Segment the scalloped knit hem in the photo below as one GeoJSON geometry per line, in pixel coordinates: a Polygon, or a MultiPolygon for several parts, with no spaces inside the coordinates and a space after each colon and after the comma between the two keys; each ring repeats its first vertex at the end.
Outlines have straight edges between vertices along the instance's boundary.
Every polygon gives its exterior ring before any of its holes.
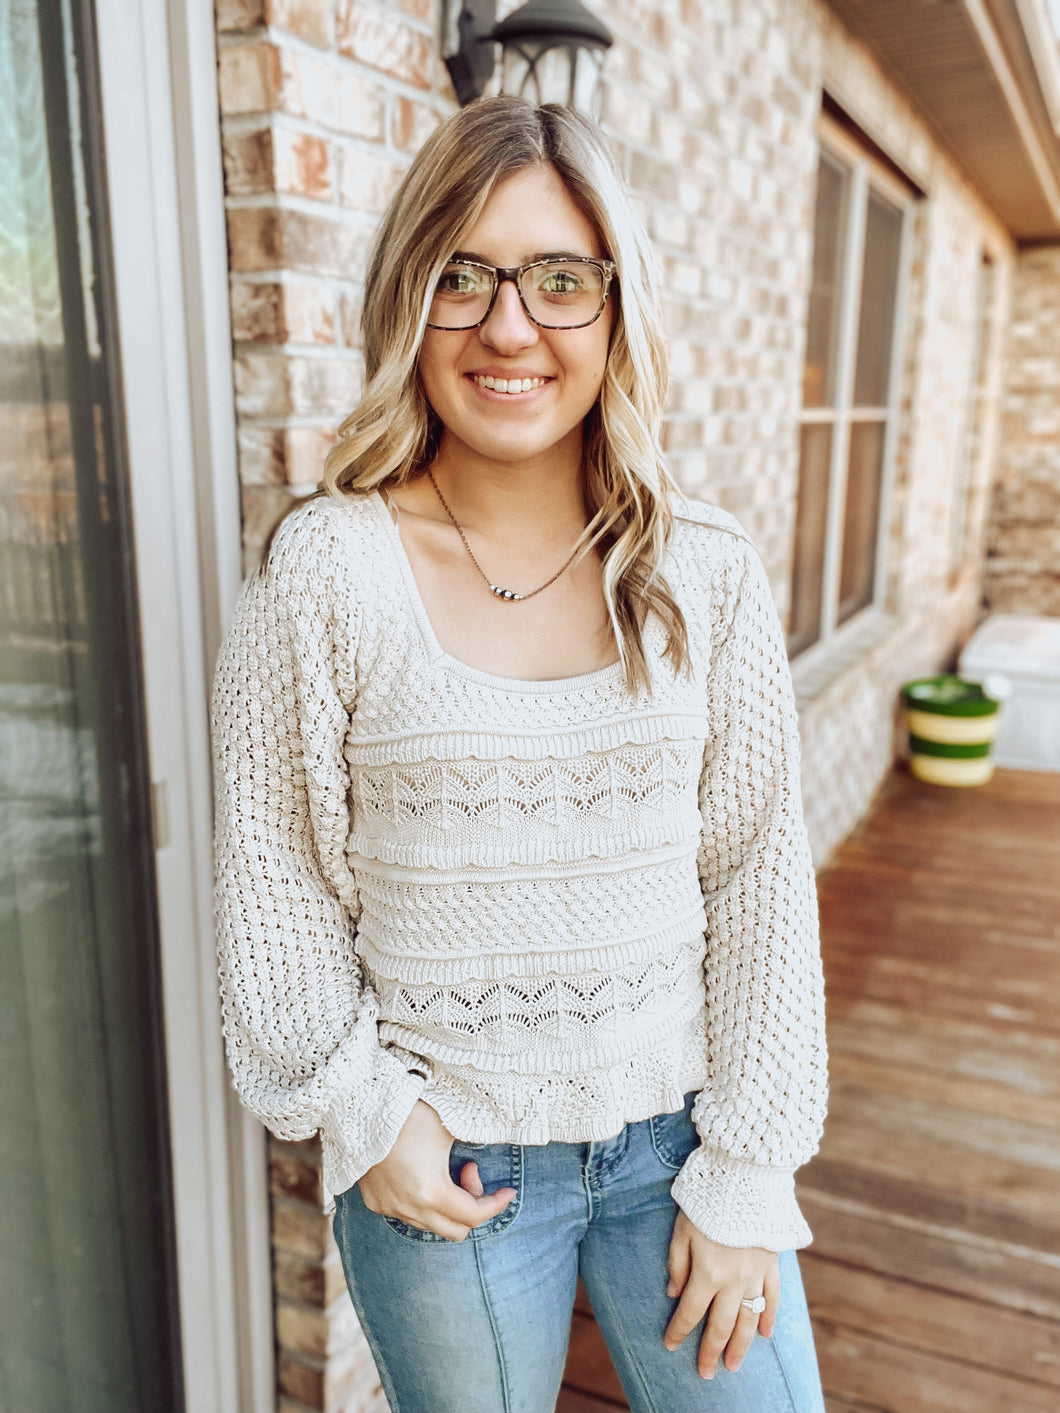
{"type": "Polygon", "coordinates": [[[488,1143],[506,1142],[534,1146],[555,1142],[576,1143],[602,1141],[619,1133],[625,1124],[683,1109],[686,1094],[701,1090],[706,1082],[704,1016],[702,1012],[669,1043],[665,1040],[621,1062],[595,1067],[583,1067],[573,1073],[498,1074],[477,1070],[466,1064],[451,1068],[437,1063],[421,1097],[433,1107],[451,1132],[462,1141],[488,1143]]]}

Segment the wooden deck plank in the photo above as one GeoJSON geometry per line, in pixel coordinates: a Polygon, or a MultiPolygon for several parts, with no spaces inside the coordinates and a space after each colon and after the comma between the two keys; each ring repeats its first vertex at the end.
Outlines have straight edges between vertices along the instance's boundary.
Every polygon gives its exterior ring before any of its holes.
{"type": "Polygon", "coordinates": [[[832,1162],[889,1175],[961,1197],[966,1202],[995,1208],[1014,1207],[1040,1222],[1051,1250],[1060,1231],[1060,1174],[1048,1131],[1040,1126],[1019,1126],[986,1114],[975,1124],[967,1116],[939,1105],[926,1105],[871,1093],[868,1089],[835,1094],[831,1124],[822,1149],[832,1162]],[[987,1146],[993,1136],[1012,1136],[1011,1156],[987,1146]],[[906,1127],[902,1126],[902,1107],[906,1110],[906,1127]]]}
{"type": "MultiPolygon", "coordinates": [[[[829,956],[826,973],[829,996],[839,992],[855,996],[863,996],[900,1007],[915,1006],[922,1010],[989,1024],[994,1021],[1017,1022],[1025,1029],[1054,1035],[1059,993],[1055,985],[1043,989],[1016,976],[995,978],[966,976],[957,965],[877,955],[863,956],[837,946],[829,956]]],[[[1011,964],[1025,964],[1025,957],[1011,964]]]]}
{"type": "Polygon", "coordinates": [[[593,1395],[582,1392],[565,1385],[561,1391],[556,1407],[556,1413],[616,1413],[616,1410],[628,1410],[628,1403],[616,1404],[593,1395]]]}
{"type": "Polygon", "coordinates": [[[871,1271],[852,1269],[806,1251],[800,1262],[813,1320],[867,1330],[878,1324],[879,1310],[887,1309],[887,1340],[974,1366],[997,1370],[1060,1388],[1060,1323],[1046,1320],[871,1271]]]}
{"type": "Polygon", "coordinates": [[[893,1059],[868,1058],[838,1050],[833,1038],[829,1067],[832,1086],[848,1093],[866,1089],[886,1096],[946,1105],[952,1110],[1018,1120],[1045,1128],[1049,1133],[1060,1134],[1060,1094],[1039,1094],[1034,1084],[1030,1093],[1013,1085],[986,1080],[960,1078],[921,1066],[898,1065],[893,1059]]]}
{"type": "Polygon", "coordinates": [[[797,1184],[797,1191],[809,1200],[827,1198],[874,1213],[878,1218],[914,1227],[926,1234],[953,1239],[955,1233],[966,1237],[971,1245],[994,1243],[1020,1253],[1029,1253],[1046,1268],[1060,1267],[1060,1244],[1054,1227],[1044,1226],[1040,1219],[1013,1206],[995,1204],[897,1175],[862,1165],[847,1164],[821,1157],[797,1184]]]}
{"type": "Polygon", "coordinates": [[[933,1098],[881,1091],[863,1083],[852,1082],[839,1075],[833,1091],[835,1106],[830,1109],[836,1130],[868,1123],[889,1139],[904,1133],[970,1154],[1005,1155],[1004,1161],[1054,1172],[1060,1169],[1060,1133],[1050,1123],[1036,1123],[1005,1114],[979,1113],[976,1124],[969,1124],[967,1109],[949,1102],[949,1096],[933,1098]]]}
{"type": "Polygon", "coordinates": [[[1057,1388],[1019,1378],[1014,1375],[956,1361],[921,1351],[901,1347],[865,1331],[819,1320],[816,1330],[818,1356],[823,1382],[828,1389],[842,1397],[863,1400],[900,1413],[999,1413],[1057,1413],[1057,1388]]]}
{"type": "Polygon", "coordinates": [[[859,1202],[816,1193],[801,1184],[798,1189],[800,1206],[814,1234],[813,1251],[854,1267],[862,1267],[914,1281],[923,1281],[942,1291],[965,1295],[1060,1322],[1060,1260],[1024,1245],[972,1232],[957,1225],[934,1224],[859,1202]]]}
{"type": "Polygon", "coordinates": [[[1060,1035],[1028,1035],[1015,1025],[983,1024],[944,1017],[912,1007],[901,1010],[863,998],[836,995],[828,998],[829,1041],[832,1053],[887,1059],[894,1065],[956,1077],[977,1078],[1026,1092],[1053,1096],[1060,1100],[1060,1035]],[[1057,1063],[1042,1064],[1049,1059],[1057,1063]]]}

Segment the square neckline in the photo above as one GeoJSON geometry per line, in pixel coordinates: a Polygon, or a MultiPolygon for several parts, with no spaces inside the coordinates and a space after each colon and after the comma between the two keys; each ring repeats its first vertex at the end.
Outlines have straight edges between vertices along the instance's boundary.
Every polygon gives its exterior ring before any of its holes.
{"type": "Polygon", "coordinates": [[[389,502],[378,488],[370,494],[370,500],[376,504],[383,520],[410,606],[432,665],[486,686],[509,692],[559,694],[578,691],[603,685],[624,678],[624,667],[621,659],[591,672],[568,677],[537,679],[508,678],[473,667],[450,654],[441,645],[422,599],[400,532],[389,502]]]}

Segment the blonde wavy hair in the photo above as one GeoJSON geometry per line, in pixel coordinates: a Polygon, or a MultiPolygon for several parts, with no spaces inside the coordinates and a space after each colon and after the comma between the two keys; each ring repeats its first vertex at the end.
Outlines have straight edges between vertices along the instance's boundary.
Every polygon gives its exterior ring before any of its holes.
{"type": "Polygon", "coordinates": [[[666,656],[676,671],[688,667],[686,621],[659,569],[672,528],[671,496],[678,490],[664,464],[658,437],[668,379],[668,363],[659,314],[654,259],[647,237],[599,130],[579,113],[556,104],[536,107],[519,98],[501,96],[478,100],[441,125],[421,148],[384,216],[367,272],[362,320],[366,381],[362,399],[344,422],[326,460],[321,493],[340,498],[398,486],[428,467],[437,453],[442,426],[425,397],[417,375],[417,360],[435,284],[465,232],[475,223],[496,186],[514,173],[542,163],[554,168],[574,202],[596,228],[606,254],[617,263],[618,278],[611,288],[616,307],[601,393],[583,425],[585,495],[592,514],[583,536],[583,552],[599,547],[607,606],[630,692],[652,689],[642,635],[646,614],[654,612],[667,632],[666,656]]]}

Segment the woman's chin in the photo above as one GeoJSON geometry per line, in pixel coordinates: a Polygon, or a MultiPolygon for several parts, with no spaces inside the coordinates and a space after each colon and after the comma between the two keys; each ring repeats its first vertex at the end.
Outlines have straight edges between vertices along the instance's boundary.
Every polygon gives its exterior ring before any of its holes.
{"type": "Polygon", "coordinates": [[[576,443],[575,456],[580,454],[580,424],[557,435],[544,434],[541,428],[511,428],[506,434],[500,431],[491,435],[484,435],[481,428],[469,429],[467,436],[454,429],[449,429],[447,439],[451,449],[469,452],[483,460],[511,466],[527,465],[544,460],[551,460],[576,443]]]}

